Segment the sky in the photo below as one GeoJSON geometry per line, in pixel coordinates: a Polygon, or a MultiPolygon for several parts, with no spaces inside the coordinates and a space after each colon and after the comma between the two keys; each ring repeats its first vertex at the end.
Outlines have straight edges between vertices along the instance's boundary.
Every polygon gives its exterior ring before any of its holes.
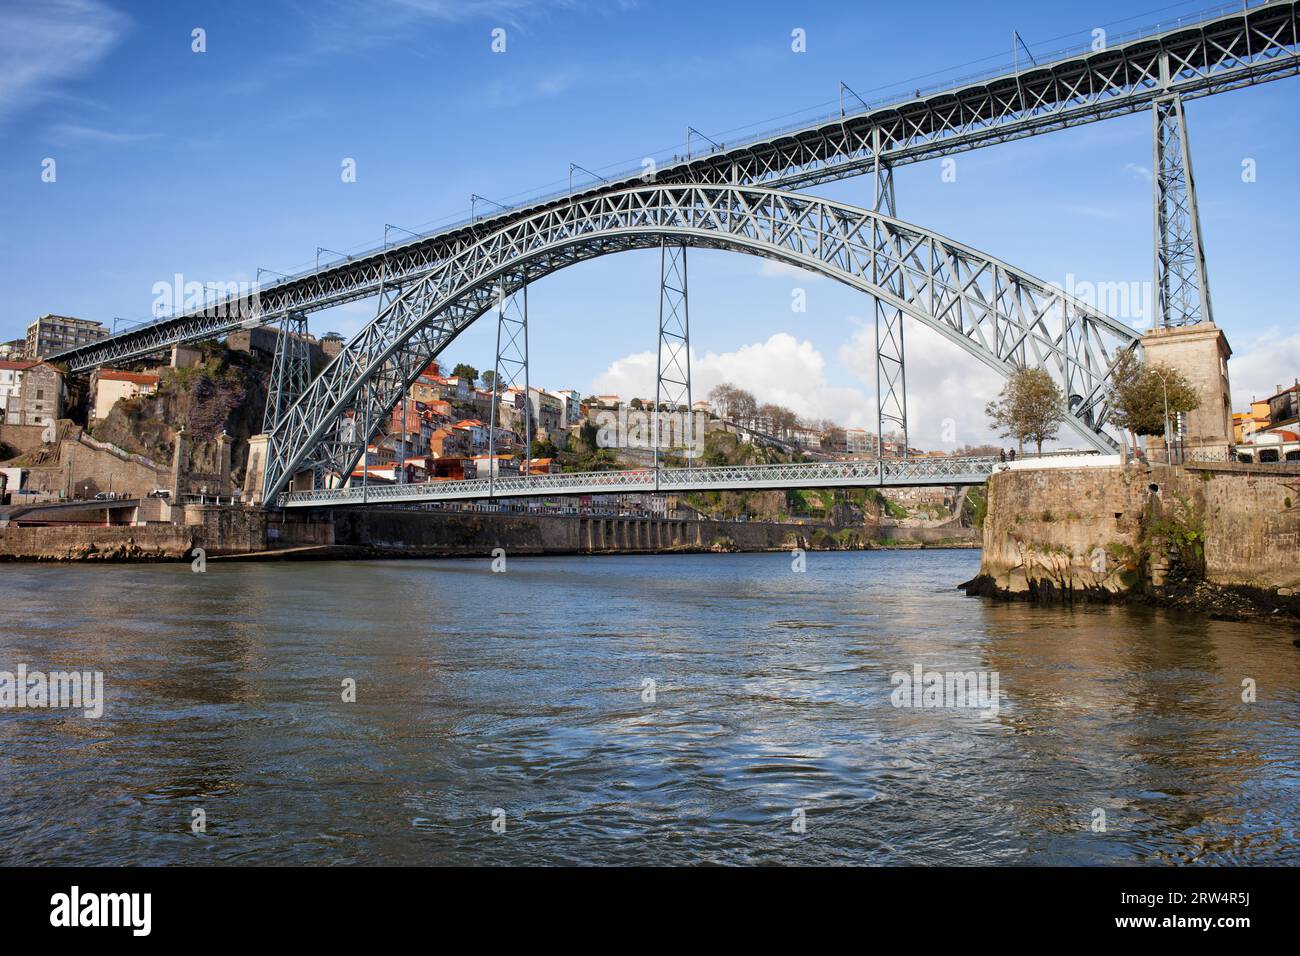
{"type": "MultiPolygon", "coordinates": [[[[261,268],[285,274],[354,251],[394,238],[467,217],[473,193],[501,203],[566,186],[570,162],[605,175],[684,149],[688,125],[721,142],[836,111],[841,80],[866,101],[1011,65],[1016,31],[1034,56],[1086,42],[1099,26],[1113,36],[1199,12],[1206,1],[1106,0],[1089,4],[931,2],[924,5],[838,2],[653,2],[649,0],[315,0],[200,2],[0,0],[0,340],[18,337],[35,317],[51,311],[125,325],[149,318],[162,282],[254,282],[261,268]],[[791,49],[794,30],[804,30],[806,51],[791,49]]],[[[898,215],[1070,289],[1082,283],[1133,283],[1128,322],[1149,324],[1152,264],[1152,118],[1147,112],[959,155],[955,181],[943,181],[938,160],[896,171],[898,215]]],[[[1293,289],[1300,77],[1187,103],[1188,122],[1216,320],[1229,336],[1235,407],[1300,376],[1300,307],[1293,289]]],[[[736,252],[689,252],[694,393],[728,380],[811,418],[875,427],[873,302],[836,282],[736,252]],[[791,311],[796,288],[806,295],[806,312],[791,311]]],[[[653,395],[659,281],[657,252],[628,252],[564,269],[529,288],[531,378],[545,387],[653,395]]],[[[982,406],[1001,388],[997,374],[916,322],[906,323],[912,443],[938,448],[990,439],[982,406]]],[[[496,328],[488,315],[451,344],[444,358],[490,369],[496,328]]],[[[374,313],[373,301],[313,314],[312,331],[353,335],[374,313]]],[[[811,189],[829,198],[867,206],[871,181],[860,177],[811,189]]]]}

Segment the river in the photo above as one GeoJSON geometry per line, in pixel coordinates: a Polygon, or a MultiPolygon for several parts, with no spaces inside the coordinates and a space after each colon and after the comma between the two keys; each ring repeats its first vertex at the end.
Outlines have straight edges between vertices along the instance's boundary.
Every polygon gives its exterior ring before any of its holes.
{"type": "Polygon", "coordinates": [[[484,560],[359,562],[178,565],[0,565],[0,669],[102,671],[105,702],[98,720],[68,709],[0,709],[0,861],[9,864],[427,863],[1296,864],[1300,812],[1300,655],[1291,632],[1114,607],[1040,608],[968,599],[953,588],[977,571],[977,551],[810,553],[803,574],[786,554],[508,558],[503,574],[484,560]],[[917,665],[926,672],[974,672],[999,689],[994,708],[898,706],[926,702],[895,690],[917,665]],[[1256,700],[1242,701],[1246,679],[1255,681],[1256,700]],[[343,701],[347,680],[355,681],[356,702],[343,701]]]}

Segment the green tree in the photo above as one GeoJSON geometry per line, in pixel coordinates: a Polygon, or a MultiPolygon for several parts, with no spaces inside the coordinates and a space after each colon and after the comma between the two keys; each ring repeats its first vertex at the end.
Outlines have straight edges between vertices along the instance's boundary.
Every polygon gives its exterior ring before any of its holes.
{"type": "Polygon", "coordinates": [[[1064,419],[1064,394],[1046,371],[1038,368],[1022,368],[1013,373],[997,399],[986,404],[986,413],[994,426],[999,429],[1003,437],[1014,437],[1021,451],[1026,440],[1034,442],[1040,455],[1043,442],[1055,438],[1064,419]]]}
{"type": "Polygon", "coordinates": [[[1119,353],[1110,377],[1109,401],[1111,405],[1110,422],[1136,436],[1163,435],[1165,430],[1166,414],[1171,421],[1176,415],[1197,409],[1201,399],[1196,389],[1180,371],[1161,363],[1141,363],[1132,349],[1119,353]]]}
{"type": "Polygon", "coordinates": [[[479,376],[478,370],[466,363],[460,363],[455,366],[452,374],[456,377],[463,377],[467,379],[471,386],[475,383],[479,376]]]}
{"type": "Polygon", "coordinates": [[[484,388],[490,391],[494,391],[496,383],[496,374],[494,370],[487,370],[482,373],[481,380],[484,388]]]}

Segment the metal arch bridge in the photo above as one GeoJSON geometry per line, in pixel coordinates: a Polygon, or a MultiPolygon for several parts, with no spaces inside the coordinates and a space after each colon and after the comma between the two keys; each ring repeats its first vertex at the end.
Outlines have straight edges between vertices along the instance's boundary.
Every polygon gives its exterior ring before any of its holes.
{"type": "Polygon", "coordinates": [[[796,489],[813,487],[836,488],[973,485],[983,483],[999,465],[995,458],[934,458],[852,460],[848,461],[574,473],[427,482],[315,489],[280,494],[276,504],[290,508],[413,503],[510,497],[647,492],[687,493],[699,491],[796,489]]]}
{"type": "MultiPolygon", "coordinates": [[[[657,404],[691,404],[684,248],[689,245],[746,251],[825,273],[873,295],[877,311],[877,370],[881,437],[887,420],[907,428],[901,316],[924,322],[1004,374],[1031,364],[1050,370],[1069,395],[1068,423],[1099,451],[1114,446],[1104,432],[1106,380],[1117,349],[1134,346],[1133,331],[998,260],[893,217],[893,167],[1150,108],[1154,117],[1157,311],[1161,325],[1184,325],[1213,319],[1182,101],[1300,73],[1296,0],[1249,4],[1240,9],[1168,30],[917,97],[758,138],[666,166],[648,187],[638,174],[546,197],[482,218],[293,276],[53,357],[74,372],[155,352],[161,347],[280,321],[273,403],[268,403],[264,493],[269,499],[304,472],[317,484],[351,474],[370,437],[426,362],[495,302],[501,305],[498,332],[522,333],[522,348],[512,361],[527,385],[527,282],[575,262],[610,252],[660,245],[663,251],[657,404]],[[294,329],[305,331],[304,313],[372,295],[379,296],[379,314],[310,386],[294,329]],[[874,174],[875,212],[770,189],[797,188],[864,173],[874,174]],[[666,374],[664,352],[686,367],[666,374]],[[523,315],[508,327],[506,299],[523,315]]],[[[497,377],[508,360],[498,343],[497,377]]]]}
{"type": "Polygon", "coordinates": [[[1097,450],[1112,451],[1114,443],[1100,430],[1107,413],[1105,383],[1116,353],[1138,341],[1133,329],[1018,269],[929,231],[871,211],[811,196],[757,188],[655,185],[579,199],[510,223],[401,289],[353,339],[273,426],[265,459],[265,496],[269,500],[302,470],[350,476],[369,439],[428,363],[476,318],[537,279],[578,262],[615,252],[670,243],[747,252],[818,272],[870,294],[937,331],[1006,376],[1028,363],[1051,370],[1072,398],[1066,421],[1097,450]],[[359,429],[353,409],[365,408],[369,426],[359,429]]]}
{"type": "MultiPolygon", "coordinates": [[[[658,168],[655,183],[753,185],[793,189],[864,174],[885,175],[895,167],[1154,108],[1160,126],[1182,125],[1181,105],[1173,116],[1169,104],[1300,74],[1300,0],[1271,0],[1257,4],[1235,4],[1218,15],[1095,50],[1090,49],[993,77],[920,92],[913,98],[864,108],[799,127],[766,131],[751,139],[658,168]]],[[[292,312],[309,312],[376,295],[383,287],[423,274],[509,223],[570,202],[644,182],[645,170],[639,169],[580,189],[540,197],[491,216],[475,218],[400,244],[387,245],[260,286],[250,293],[231,295],[52,357],[75,372],[149,355],[174,344],[202,340],[250,326],[269,324],[292,312]]],[[[1171,236],[1165,245],[1176,247],[1181,236],[1171,236]]]]}

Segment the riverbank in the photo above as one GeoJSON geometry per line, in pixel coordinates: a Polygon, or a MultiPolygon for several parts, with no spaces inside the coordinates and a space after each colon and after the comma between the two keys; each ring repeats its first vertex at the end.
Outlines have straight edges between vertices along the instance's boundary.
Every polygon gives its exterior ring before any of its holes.
{"type": "Polygon", "coordinates": [[[1103,588],[1058,589],[1051,581],[1038,580],[1026,590],[1013,590],[1000,586],[991,575],[981,574],[957,587],[970,596],[985,597],[1000,601],[1039,604],[1091,603],[1157,607],[1223,621],[1268,623],[1271,627],[1279,624],[1300,629],[1300,596],[1287,589],[1266,589],[1243,586],[1228,586],[1202,582],[1142,590],[1111,591],[1103,588]]]}
{"type": "Polygon", "coordinates": [[[740,522],[654,518],[434,511],[418,509],[370,508],[304,513],[215,506],[187,506],[182,524],[0,528],[0,561],[188,561],[201,549],[206,558],[229,560],[337,560],[490,556],[499,548],[512,555],[728,553],[804,550],[821,551],[979,547],[972,529],[842,526],[826,523],[740,522]]]}
{"type": "Polygon", "coordinates": [[[990,479],[980,572],[959,587],[969,595],[1041,604],[1070,603],[1147,604],[1224,620],[1281,622],[1300,627],[1300,509],[1296,505],[1300,476],[1133,463],[1112,467],[1000,472],[990,479]]]}

